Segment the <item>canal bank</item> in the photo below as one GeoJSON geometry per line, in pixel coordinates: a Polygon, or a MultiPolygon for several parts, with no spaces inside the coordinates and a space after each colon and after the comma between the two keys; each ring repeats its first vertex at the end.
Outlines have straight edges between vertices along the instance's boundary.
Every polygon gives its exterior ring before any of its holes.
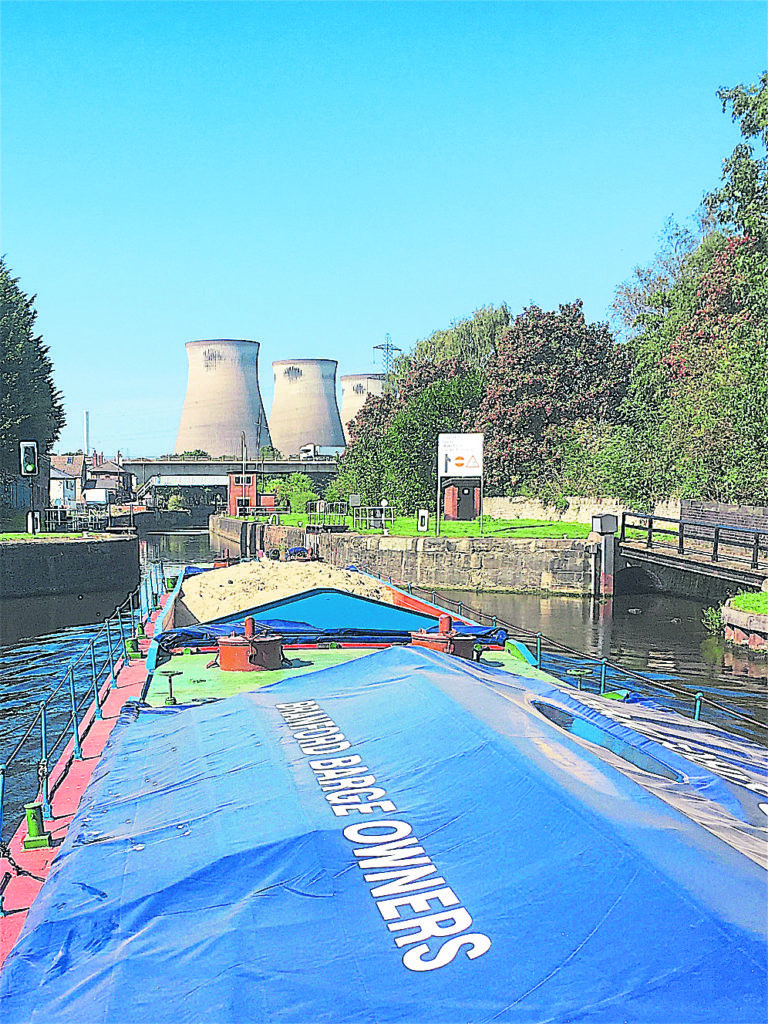
{"type": "Polygon", "coordinates": [[[209,522],[210,541],[219,548],[227,548],[231,554],[249,555],[259,550],[286,550],[294,546],[312,547],[321,558],[337,566],[352,564],[362,568],[370,566],[383,575],[425,587],[531,593],[542,592],[579,596],[589,595],[591,588],[591,555],[586,540],[568,538],[448,537],[405,537],[333,533],[308,534],[301,529],[243,521],[214,515],[209,522]]]}

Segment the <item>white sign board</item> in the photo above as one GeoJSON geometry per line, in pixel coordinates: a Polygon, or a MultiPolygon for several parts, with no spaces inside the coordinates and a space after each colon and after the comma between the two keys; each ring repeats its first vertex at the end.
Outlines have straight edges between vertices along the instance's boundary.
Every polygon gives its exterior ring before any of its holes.
{"type": "Polygon", "coordinates": [[[461,434],[438,434],[438,478],[447,476],[456,477],[483,477],[483,433],[463,433],[461,434]]]}

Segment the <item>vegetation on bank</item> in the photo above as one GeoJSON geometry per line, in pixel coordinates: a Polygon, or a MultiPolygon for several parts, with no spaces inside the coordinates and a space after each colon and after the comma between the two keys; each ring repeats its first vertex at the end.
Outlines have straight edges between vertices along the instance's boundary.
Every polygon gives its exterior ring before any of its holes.
{"type": "MultiPolygon", "coordinates": [[[[754,614],[768,615],[768,592],[748,592],[738,594],[730,599],[731,607],[736,610],[754,614]]],[[[725,623],[722,616],[723,606],[707,608],[703,610],[702,623],[711,634],[723,634],[725,629],[725,623]]]]}
{"type": "Polygon", "coordinates": [[[750,613],[768,615],[768,593],[762,592],[740,594],[731,599],[731,605],[734,609],[750,613]]]}
{"type": "Polygon", "coordinates": [[[615,496],[636,507],[649,507],[656,499],[691,497],[752,504],[768,503],[768,272],[768,73],[757,84],[720,90],[719,99],[741,128],[742,141],[723,165],[722,186],[707,196],[694,228],[668,223],[657,255],[617,288],[613,309],[613,332],[604,324],[587,322],[578,299],[547,312],[534,305],[513,316],[507,305],[487,307],[416,344],[410,355],[399,358],[381,397],[370,397],[352,426],[352,438],[327,497],[341,499],[358,492],[366,504],[378,504],[384,497],[404,511],[435,507],[437,433],[483,431],[487,494],[523,494],[562,505],[565,494],[615,496]]]}

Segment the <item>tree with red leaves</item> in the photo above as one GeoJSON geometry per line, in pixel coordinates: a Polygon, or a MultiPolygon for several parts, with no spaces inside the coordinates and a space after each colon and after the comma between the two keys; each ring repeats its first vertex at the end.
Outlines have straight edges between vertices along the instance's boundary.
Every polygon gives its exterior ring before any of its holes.
{"type": "Polygon", "coordinates": [[[522,487],[538,490],[559,471],[562,443],[571,426],[579,421],[612,421],[625,392],[629,375],[625,351],[616,344],[606,325],[586,323],[581,300],[561,306],[557,311],[544,311],[533,305],[515,318],[487,367],[485,394],[477,414],[476,429],[485,433],[486,479],[490,489],[502,493],[514,493],[522,487]]]}

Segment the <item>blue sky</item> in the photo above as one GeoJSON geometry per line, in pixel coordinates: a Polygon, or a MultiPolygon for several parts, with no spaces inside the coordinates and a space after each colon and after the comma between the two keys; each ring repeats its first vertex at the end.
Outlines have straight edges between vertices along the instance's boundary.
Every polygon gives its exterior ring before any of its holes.
{"type": "Polygon", "coordinates": [[[49,345],[69,418],[57,450],[81,447],[83,410],[90,410],[92,445],[106,453],[159,454],[173,450],[186,384],[186,340],[232,337],[260,340],[261,388],[268,412],[271,405],[273,359],[335,357],[341,375],[375,369],[372,350],[388,332],[402,349],[484,304],[508,302],[514,313],[533,302],[547,308],[582,297],[588,319],[605,320],[616,285],[652,255],[667,216],[686,219],[716,182],[739,135],[714,93],[719,86],[755,81],[766,62],[765,2],[256,3],[244,2],[4,2],[0,3],[2,62],[2,252],[26,292],[37,294],[38,327],[49,345]]]}

